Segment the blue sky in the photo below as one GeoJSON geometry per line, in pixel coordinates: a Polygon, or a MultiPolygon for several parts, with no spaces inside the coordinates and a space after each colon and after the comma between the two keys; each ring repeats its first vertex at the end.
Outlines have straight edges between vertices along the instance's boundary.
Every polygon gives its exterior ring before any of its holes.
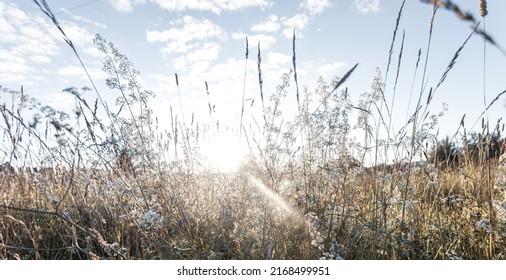
{"type": "MultiPolygon", "coordinates": [[[[53,1],[47,0],[63,28],[77,48],[102,95],[108,96],[110,91],[103,82],[106,76],[101,70],[103,58],[91,42],[97,32],[109,41],[114,42],[121,52],[127,55],[141,73],[141,79],[145,89],[153,90],[157,95],[153,108],[162,121],[167,119],[168,106],[179,109],[179,101],[173,73],[178,73],[183,106],[187,119],[193,111],[198,117],[207,118],[207,99],[204,82],[208,81],[212,102],[216,104],[217,118],[236,126],[241,106],[245,64],[245,36],[249,39],[250,52],[247,75],[245,97],[259,99],[258,80],[256,66],[257,44],[261,44],[264,90],[267,95],[273,92],[282,75],[292,68],[292,32],[296,31],[297,67],[300,84],[313,88],[320,74],[329,81],[335,75],[342,76],[356,63],[361,63],[347,82],[352,101],[357,102],[360,95],[369,90],[377,67],[385,71],[396,18],[402,1],[359,0],[321,1],[311,0],[291,1],[249,0],[226,1],[216,0],[190,0],[53,1]]],[[[0,2],[0,86],[17,90],[22,84],[26,93],[60,109],[71,109],[74,105],[74,98],[61,90],[71,86],[91,86],[71,49],[64,42],[58,31],[32,1],[7,1],[0,2]]],[[[440,134],[454,134],[464,113],[466,116],[466,126],[469,130],[484,108],[483,83],[483,40],[475,35],[469,42],[445,82],[438,91],[429,110],[434,113],[441,111],[443,101],[449,106],[446,115],[440,119],[440,134]]],[[[386,90],[387,100],[392,99],[392,91],[402,31],[406,32],[403,57],[394,108],[394,128],[398,129],[405,123],[407,113],[413,111],[413,103],[420,90],[421,68],[418,74],[411,104],[408,103],[418,49],[422,50],[423,62],[427,43],[428,29],[432,6],[418,1],[406,1],[393,54],[392,70],[388,77],[386,90]]],[[[456,51],[471,31],[469,25],[447,10],[440,9],[436,18],[427,75],[429,87],[436,85],[456,51]]],[[[506,56],[493,46],[487,44],[485,102],[489,103],[506,88],[506,56]]],[[[506,46],[505,21],[506,1],[488,1],[489,14],[485,21],[485,29],[501,46],[506,46]]],[[[504,97],[487,112],[491,123],[505,115],[504,97]]],[[[453,1],[480,19],[477,0],[453,1]]],[[[287,103],[292,109],[296,109],[295,90],[292,86],[287,103]]],[[[7,102],[10,98],[3,93],[0,102],[7,102]]],[[[88,93],[91,100],[95,98],[94,93],[88,93]]],[[[109,103],[115,102],[111,92],[109,103]]]]}

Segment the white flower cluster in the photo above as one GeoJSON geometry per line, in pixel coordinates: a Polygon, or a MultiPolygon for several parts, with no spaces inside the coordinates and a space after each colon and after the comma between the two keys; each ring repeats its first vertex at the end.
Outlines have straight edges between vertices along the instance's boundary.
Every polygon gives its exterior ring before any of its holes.
{"type": "Polygon", "coordinates": [[[309,233],[311,237],[311,245],[321,251],[324,249],[323,238],[320,232],[317,230],[317,226],[319,222],[319,219],[316,213],[313,212],[309,212],[305,214],[305,216],[306,224],[309,231],[309,233]]]}
{"type": "Polygon", "coordinates": [[[144,212],[140,212],[134,209],[130,213],[131,216],[135,217],[139,226],[145,229],[149,229],[156,225],[161,223],[162,219],[160,214],[150,209],[150,210],[144,212]]]}
{"type": "Polygon", "coordinates": [[[494,230],[493,229],[491,225],[489,220],[485,218],[482,219],[476,223],[476,227],[486,232],[486,233],[490,233],[494,230]]]}
{"type": "Polygon", "coordinates": [[[462,202],[466,199],[458,197],[454,195],[449,195],[451,196],[448,196],[444,198],[443,197],[443,202],[446,203],[451,204],[455,204],[461,202],[462,202]]]}
{"type": "Polygon", "coordinates": [[[343,258],[338,254],[339,244],[336,242],[338,241],[335,241],[331,243],[329,250],[329,252],[324,252],[322,258],[321,256],[320,260],[343,260],[343,258]]]}

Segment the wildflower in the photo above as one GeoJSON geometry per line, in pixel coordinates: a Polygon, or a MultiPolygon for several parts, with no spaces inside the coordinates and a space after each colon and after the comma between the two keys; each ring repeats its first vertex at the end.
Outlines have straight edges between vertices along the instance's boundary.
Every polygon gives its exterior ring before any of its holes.
{"type": "Polygon", "coordinates": [[[443,202],[446,203],[454,204],[457,203],[464,201],[464,198],[460,198],[455,196],[456,195],[450,195],[450,196],[443,198],[443,202]]]}
{"type": "Polygon", "coordinates": [[[488,219],[484,218],[485,219],[482,219],[476,223],[477,228],[483,230],[487,233],[491,233],[493,230],[488,219]]]}
{"type": "Polygon", "coordinates": [[[446,254],[450,260],[464,260],[454,252],[453,251],[451,252],[446,252],[446,254]]]}
{"type": "Polygon", "coordinates": [[[113,251],[113,255],[116,256],[124,256],[128,251],[129,250],[125,247],[121,247],[118,243],[114,242],[115,243],[109,244],[108,243],[109,249],[113,251]]]}
{"type": "Polygon", "coordinates": [[[348,208],[349,212],[354,213],[356,213],[360,211],[360,208],[357,206],[349,206],[348,208]]]}
{"type": "Polygon", "coordinates": [[[305,214],[305,218],[307,223],[315,224],[318,219],[318,215],[317,217],[316,213],[313,212],[309,212],[305,214]]]}
{"type": "Polygon", "coordinates": [[[506,210],[506,202],[502,201],[504,202],[494,201],[494,205],[501,210],[506,210]]]}
{"type": "Polygon", "coordinates": [[[403,191],[404,191],[405,188],[408,192],[411,192],[415,190],[417,188],[413,185],[412,185],[408,187],[407,186],[405,183],[399,183],[398,185],[397,183],[397,188],[403,191]]]}
{"type": "Polygon", "coordinates": [[[440,228],[439,230],[439,227],[432,225],[431,225],[428,227],[429,231],[439,232],[440,228]]]}
{"type": "Polygon", "coordinates": [[[407,201],[405,207],[406,210],[412,209],[414,206],[414,205],[419,203],[419,201],[415,201],[417,200],[413,201],[407,201]]]}
{"type": "Polygon", "coordinates": [[[322,237],[320,232],[318,231],[315,232],[314,230],[310,232],[310,234],[312,237],[311,243],[310,244],[314,247],[318,248],[318,250],[322,251],[324,248],[323,241],[323,237],[322,237]]]}
{"type": "Polygon", "coordinates": [[[137,217],[137,223],[138,223],[140,227],[147,229],[151,228],[154,224],[160,222],[161,220],[161,215],[153,210],[149,210],[145,212],[142,214],[138,212],[138,211],[134,209],[130,213],[132,216],[137,217]]]}
{"type": "Polygon", "coordinates": [[[464,201],[464,199],[462,198],[457,198],[450,201],[452,203],[456,203],[464,201]]]}

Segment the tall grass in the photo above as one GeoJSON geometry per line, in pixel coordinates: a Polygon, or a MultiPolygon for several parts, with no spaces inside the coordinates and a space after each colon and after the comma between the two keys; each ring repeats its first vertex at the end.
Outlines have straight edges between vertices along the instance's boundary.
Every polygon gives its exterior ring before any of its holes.
{"type": "MultiPolygon", "coordinates": [[[[432,113],[431,100],[457,63],[469,37],[479,34],[487,42],[499,48],[477,25],[459,47],[436,85],[420,84],[416,105],[403,127],[396,131],[392,124],[398,114],[394,112],[395,87],[404,74],[399,70],[404,52],[404,31],[398,56],[393,92],[387,92],[388,75],[404,7],[404,1],[398,13],[384,77],[379,67],[368,91],[361,95],[358,104],[353,104],[346,83],[353,75],[358,63],[341,76],[328,81],[320,77],[314,89],[299,86],[296,62],[295,32],[292,40],[293,70],[283,74],[273,93],[263,85],[261,49],[258,43],[257,66],[263,117],[259,120],[246,109],[243,89],[239,133],[249,144],[250,155],[233,173],[218,173],[209,168],[199,150],[202,139],[220,131],[211,99],[212,85],[205,84],[210,119],[208,123],[186,118],[180,101],[180,116],[170,108],[170,129],[162,131],[150,107],[155,93],[143,89],[137,81],[140,73],[119,49],[97,34],[95,44],[103,55],[107,86],[117,93],[116,105],[107,105],[97,89],[71,87],[64,90],[75,97],[76,107],[72,113],[58,111],[31,98],[24,92],[2,88],[2,95],[10,95],[12,106],[1,105],[3,136],[0,172],[1,213],[0,220],[0,259],[13,259],[504,259],[506,228],[505,211],[506,167],[502,120],[493,128],[483,121],[481,132],[467,133],[463,117],[455,135],[442,141],[436,131],[440,112],[432,113]],[[294,119],[287,119],[282,106],[290,98],[297,99],[298,112],[294,119]],[[91,90],[97,95],[95,101],[84,98],[91,90]],[[363,134],[363,141],[351,138],[352,132],[363,134]],[[37,112],[27,119],[27,109],[37,112]],[[246,120],[251,117],[254,123],[248,127],[246,120]],[[292,74],[296,89],[291,88],[292,74]]],[[[437,29],[434,20],[439,7],[450,9],[465,21],[474,19],[449,1],[425,1],[434,3],[426,50],[419,50],[412,83],[414,88],[418,68],[423,67],[423,82],[430,59],[432,35],[437,29]]],[[[79,54],[45,1],[34,1],[60,31],[79,59],[79,54]]],[[[484,114],[503,95],[502,91],[485,109],[484,114]]],[[[246,69],[250,47],[246,38],[246,69]]],[[[176,89],[179,95],[179,77],[175,73],[176,89]]]]}

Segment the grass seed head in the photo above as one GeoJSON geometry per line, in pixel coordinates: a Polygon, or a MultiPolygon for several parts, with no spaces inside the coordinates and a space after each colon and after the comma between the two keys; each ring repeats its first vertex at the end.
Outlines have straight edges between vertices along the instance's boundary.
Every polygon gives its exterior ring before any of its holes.
{"type": "Polygon", "coordinates": [[[487,1],[485,0],[480,0],[479,6],[480,8],[480,16],[482,17],[486,17],[488,13],[487,6],[487,1]]]}

